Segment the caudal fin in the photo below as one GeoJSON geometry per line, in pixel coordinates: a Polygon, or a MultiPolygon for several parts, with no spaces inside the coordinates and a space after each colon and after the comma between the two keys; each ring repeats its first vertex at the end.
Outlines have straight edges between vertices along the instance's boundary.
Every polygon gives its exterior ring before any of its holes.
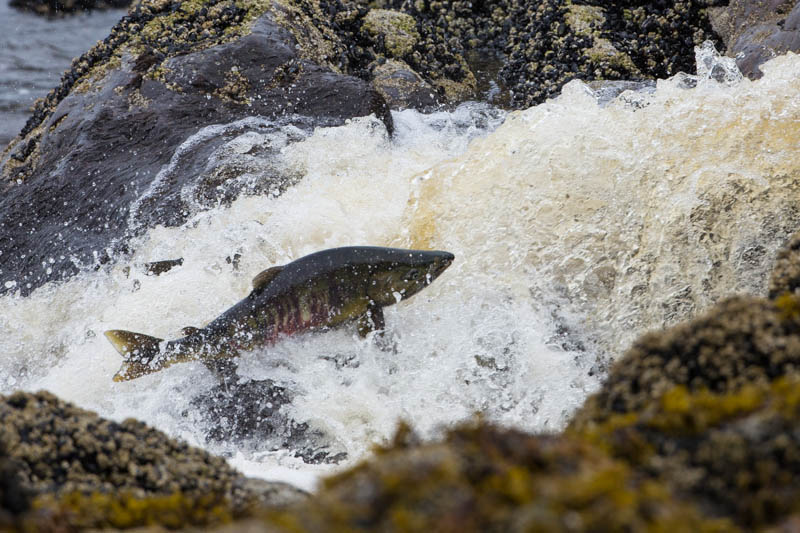
{"type": "Polygon", "coordinates": [[[104,334],[123,358],[123,364],[112,380],[117,382],[131,380],[169,366],[169,362],[160,357],[162,339],[138,333],[122,330],[108,330],[104,334]]]}

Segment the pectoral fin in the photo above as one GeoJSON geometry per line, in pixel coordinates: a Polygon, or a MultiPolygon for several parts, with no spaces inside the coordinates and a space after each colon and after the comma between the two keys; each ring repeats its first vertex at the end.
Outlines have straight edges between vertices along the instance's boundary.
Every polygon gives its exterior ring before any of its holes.
{"type": "Polygon", "coordinates": [[[381,331],[385,329],[385,321],[382,307],[375,305],[368,306],[367,312],[358,319],[357,329],[359,334],[362,338],[366,337],[371,331],[381,331]]]}
{"type": "Polygon", "coordinates": [[[254,290],[258,290],[266,288],[273,279],[283,270],[284,266],[275,266],[267,269],[255,276],[252,282],[253,288],[254,290]]]}

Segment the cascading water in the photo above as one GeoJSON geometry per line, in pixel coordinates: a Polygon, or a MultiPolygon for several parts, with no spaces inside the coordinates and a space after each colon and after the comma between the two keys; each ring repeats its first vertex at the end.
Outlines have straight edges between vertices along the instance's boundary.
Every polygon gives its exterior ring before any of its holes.
{"type": "MultiPolygon", "coordinates": [[[[346,329],[299,336],[240,357],[241,380],[272,380],[290,393],[291,401],[280,407],[285,419],[309,427],[304,444],[353,461],[391,436],[399,420],[406,420],[424,436],[479,413],[490,420],[532,431],[556,431],[599,383],[608,360],[620,354],[641,332],[683,320],[726,295],[737,292],[762,293],[775,251],[800,224],[796,203],[800,170],[795,154],[800,141],[800,57],[779,57],[763,67],[766,76],[755,82],[743,80],[710,49],[700,49],[701,75],[660,80],[653,91],[627,92],[605,103],[580,81],[567,85],[559,98],[510,116],[477,103],[428,116],[411,111],[395,112],[396,134],[390,139],[379,121],[367,116],[335,128],[284,131],[256,119],[201,132],[178,151],[217,134],[224,138],[205,172],[204,191],[184,190],[196,210],[182,226],[152,228],[132,244],[135,252],[104,271],[87,271],[65,283],[46,285],[28,297],[4,296],[0,316],[0,391],[44,389],[115,420],[133,416],[187,441],[226,455],[248,474],[290,480],[307,487],[332,465],[308,465],[275,442],[205,441],[211,423],[193,400],[215,387],[214,377],[199,363],[181,364],[130,382],[112,383],[120,358],[102,336],[105,329],[122,328],[167,338],[176,337],[183,326],[202,326],[248,293],[252,277],[264,269],[328,247],[358,244],[444,249],[456,254],[456,262],[434,284],[407,302],[386,309],[389,350],[346,329]],[[145,263],[180,258],[184,262],[159,276],[146,275],[145,263]],[[291,177],[275,190],[269,188],[266,174],[291,177]],[[229,175],[244,194],[231,201],[229,175]]],[[[180,167],[179,152],[164,175],[180,167]]]]}

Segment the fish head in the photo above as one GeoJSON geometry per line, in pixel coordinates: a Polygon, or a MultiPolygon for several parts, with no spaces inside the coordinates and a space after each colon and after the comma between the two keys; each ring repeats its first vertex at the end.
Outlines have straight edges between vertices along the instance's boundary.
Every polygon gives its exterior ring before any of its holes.
{"type": "Polygon", "coordinates": [[[370,300],[382,306],[391,305],[414,295],[427,286],[447,269],[454,260],[454,255],[448,252],[440,251],[420,251],[414,250],[400,256],[373,266],[370,273],[370,281],[367,292],[370,300]]]}

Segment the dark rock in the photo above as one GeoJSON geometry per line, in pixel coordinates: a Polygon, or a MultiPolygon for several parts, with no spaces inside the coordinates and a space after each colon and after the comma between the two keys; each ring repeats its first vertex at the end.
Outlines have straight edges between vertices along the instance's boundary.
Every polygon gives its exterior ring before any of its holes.
{"type": "Polygon", "coordinates": [[[33,493],[24,482],[22,472],[23,465],[10,455],[7,444],[2,432],[0,432],[0,530],[12,529],[18,523],[20,516],[24,514],[30,509],[33,493]]]}
{"type": "MultiPolygon", "coordinates": [[[[172,526],[214,523],[222,519],[247,516],[253,509],[283,505],[304,495],[301,491],[287,489],[286,484],[271,485],[245,478],[220,458],[176,440],[133,419],[116,423],[62,401],[45,391],[34,394],[18,392],[0,399],[0,449],[7,450],[0,455],[0,466],[7,475],[2,476],[2,509],[15,515],[26,514],[29,497],[35,496],[38,508],[62,517],[65,524],[77,527],[130,527],[154,522],[172,526]],[[4,492],[9,487],[15,492],[4,492]]],[[[36,524],[39,517],[27,517],[36,524]]]]}
{"type": "MultiPolygon", "coordinates": [[[[338,66],[344,70],[363,79],[372,81],[376,64],[382,65],[389,59],[404,63],[410,71],[436,90],[436,97],[439,102],[455,105],[475,96],[475,79],[462,54],[463,50],[457,40],[443,33],[431,33],[427,24],[417,16],[418,12],[403,5],[388,6],[384,2],[383,7],[392,7],[397,9],[368,8],[363,1],[320,0],[320,9],[328,14],[328,18],[314,23],[319,26],[330,26],[331,31],[345,47],[335,53],[339,59],[338,66]]],[[[417,96],[411,95],[407,97],[412,104],[417,100],[417,96]]],[[[394,85],[394,91],[402,89],[405,85],[394,85]]],[[[411,85],[409,90],[417,92],[416,85],[411,85]]],[[[427,97],[422,104],[424,109],[427,104],[427,97]]]]}
{"type": "Polygon", "coordinates": [[[270,1],[242,9],[232,0],[222,0],[198,6],[164,1],[139,4],[112,31],[109,37],[75,62],[59,87],[38,104],[21,135],[10,144],[2,159],[3,192],[0,207],[0,279],[0,292],[18,288],[24,295],[46,282],[67,278],[83,268],[98,268],[124,249],[127,238],[154,224],[179,225],[194,211],[228,201],[244,191],[255,194],[265,188],[284,187],[296,177],[273,173],[250,189],[234,181],[229,185],[226,174],[202,175],[209,155],[233,136],[249,131],[275,130],[290,124],[308,132],[315,126],[341,124],[346,118],[376,113],[391,127],[391,119],[382,97],[365,82],[304,59],[290,30],[278,24],[270,1]],[[257,125],[241,124],[216,132],[201,129],[212,124],[229,124],[250,116],[264,117],[257,125]],[[179,191],[193,185],[199,196],[195,205],[187,205],[179,191]],[[176,149],[195,134],[194,144],[176,154],[176,149]]]}
{"type": "Polygon", "coordinates": [[[373,71],[373,85],[385,99],[391,109],[405,109],[410,108],[423,110],[434,108],[438,103],[437,93],[436,89],[424,81],[421,76],[404,63],[396,60],[390,60],[376,66],[373,71]]]}
{"type": "Polygon", "coordinates": [[[195,397],[191,403],[192,407],[202,414],[203,424],[209,428],[205,439],[218,445],[235,445],[239,450],[266,451],[289,450],[308,463],[337,463],[348,457],[344,451],[331,449],[324,434],[306,424],[293,421],[281,407],[291,403],[294,396],[290,390],[270,380],[253,380],[240,383],[232,380],[216,386],[207,393],[195,397]]]}
{"type": "Polygon", "coordinates": [[[758,67],[773,57],[790,51],[795,52],[800,51],[800,4],[792,0],[732,0],[728,8],[719,8],[712,12],[712,21],[714,29],[721,35],[728,49],[727,55],[736,58],[737,64],[744,75],[752,79],[760,78],[763,74],[758,67]]]}
{"type": "Polygon", "coordinates": [[[720,44],[712,29],[706,13],[709,6],[727,4],[725,0],[670,2],[605,2],[586,0],[565,3],[554,0],[527,2],[508,0],[496,2],[474,2],[455,0],[420,2],[413,0],[392,0],[382,3],[413,15],[418,22],[420,45],[414,50],[419,63],[407,62],[425,77],[430,68],[443,71],[460,68],[460,57],[467,57],[471,50],[490,57],[499,53],[504,56],[504,65],[499,74],[500,80],[507,91],[511,107],[518,108],[537,104],[558,93],[564,84],[575,78],[586,80],[641,80],[667,77],[681,71],[694,73],[694,46],[708,39],[720,44]],[[436,43],[446,41],[448,54],[442,55],[436,43]]]}

